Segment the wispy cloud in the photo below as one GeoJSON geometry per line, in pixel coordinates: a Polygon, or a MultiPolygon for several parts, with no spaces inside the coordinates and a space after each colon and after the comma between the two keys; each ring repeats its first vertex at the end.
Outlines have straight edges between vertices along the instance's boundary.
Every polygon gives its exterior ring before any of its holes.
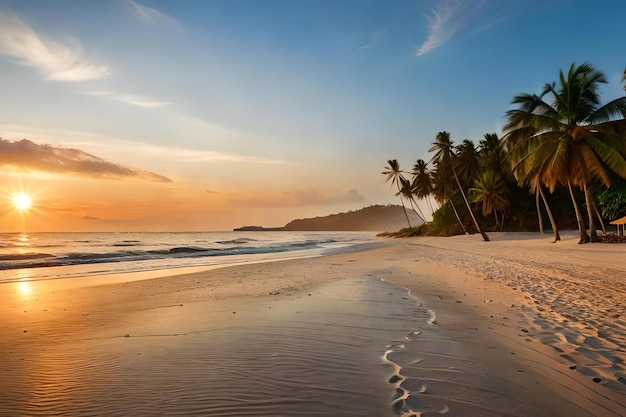
{"type": "Polygon", "coordinates": [[[148,97],[124,94],[111,91],[89,91],[84,94],[101,97],[104,97],[134,106],[146,108],[157,108],[171,105],[175,104],[174,102],[162,101],[152,99],[148,97]]]}
{"type": "Polygon", "coordinates": [[[176,19],[165,13],[150,7],[142,5],[132,0],[124,0],[123,4],[124,4],[134,17],[144,24],[151,27],[168,27],[180,30],[182,30],[182,26],[176,19]]]}
{"type": "Polygon", "coordinates": [[[45,73],[48,79],[62,81],[84,81],[102,78],[108,75],[109,71],[106,66],[96,65],[85,58],[82,46],[76,40],[70,39],[63,43],[48,39],[37,33],[16,15],[0,11],[0,53],[14,58],[22,65],[38,68],[45,73]]]}
{"type": "Polygon", "coordinates": [[[134,178],[158,182],[172,182],[169,178],[150,172],[110,162],[98,157],[74,148],[65,148],[36,143],[26,139],[12,142],[8,140],[0,139],[0,166],[11,167],[28,171],[39,171],[53,173],[68,174],[106,179],[123,179],[134,178]]]}
{"type": "Polygon", "coordinates": [[[179,148],[154,146],[143,144],[129,144],[124,147],[147,157],[161,158],[166,157],[170,159],[175,159],[182,163],[226,162],[234,162],[263,164],[285,164],[286,161],[244,154],[218,151],[179,148]]]}
{"type": "Polygon", "coordinates": [[[377,30],[376,30],[370,34],[368,42],[361,45],[357,47],[357,50],[369,49],[370,48],[378,45],[382,43],[384,40],[386,36],[386,31],[383,29],[379,29],[377,30]]]}
{"type": "Polygon", "coordinates": [[[421,56],[446,43],[457,33],[471,24],[473,20],[476,16],[476,12],[483,7],[485,0],[479,0],[472,1],[464,0],[438,0],[436,5],[431,15],[426,16],[428,23],[428,36],[425,42],[419,48],[417,52],[417,56],[421,56]]]}

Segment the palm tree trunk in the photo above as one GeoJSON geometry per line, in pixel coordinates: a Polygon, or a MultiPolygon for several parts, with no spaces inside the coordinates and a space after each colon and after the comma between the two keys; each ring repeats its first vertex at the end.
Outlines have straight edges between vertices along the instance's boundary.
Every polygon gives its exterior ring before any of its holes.
{"type": "Polygon", "coordinates": [[[426,223],[425,216],[418,203],[412,197],[410,201],[413,208],[413,209],[424,224],[426,223]]]}
{"type": "Polygon", "coordinates": [[[411,198],[407,200],[409,200],[412,209],[416,214],[420,220],[424,223],[425,223],[424,217],[423,216],[423,212],[422,214],[420,209],[419,211],[419,207],[416,208],[417,203],[414,204],[414,202],[412,198],[411,198]]]}
{"type": "Polygon", "coordinates": [[[537,213],[538,217],[538,221],[540,234],[544,234],[543,220],[542,217],[540,208],[539,195],[540,197],[539,193],[536,188],[535,191],[535,200],[537,213]]]}
{"type": "Polygon", "coordinates": [[[400,197],[402,206],[404,211],[405,217],[407,221],[409,228],[412,228],[404,203],[402,197],[400,197]]]}
{"type": "Polygon", "coordinates": [[[448,200],[459,223],[462,229],[465,234],[469,234],[468,233],[463,223],[453,202],[446,192],[445,195],[448,200]]]}
{"type": "Polygon", "coordinates": [[[541,196],[548,215],[554,235],[555,239],[553,243],[554,243],[561,240],[557,225],[554,218],[542,188],[541,184],[538,184],[537,190],[541,196]]]}
{"type": "Polygon", "coordinates": [[[579,244],[584,244],[590,242],[590,238],[587,234],[585,229],[583,220],[577,203],[576,202],[572,187],[570,182],[568,180],[568,187],[570,194],[574,207],[579,228],[580,233],[580,237],[579,244]]]}
{"type": "Polygon", "coordinates": [[[595,224],[595,220],[593,210],[594,209],[593,205],[593,201],[591,197],[591,193],[587,186],[587,183],[583,184],[583,188],[585,196],[585,201],[587,206],[587,210],[589,222],[589,228],[590,240],[592,243],[601,241],[597,234],[597,229],[595,224]]]}
{"type": "Polygon", "coordinates": [[[469,212],[472,219],[477,230],[481,235],[483,239],[485,242],[489,241],[489,237],[487,236],[485,232],[482,231],[475,217],[463,190],[457,175],[453,167],[452,171],[462,196],[464,200],[469,212]]]}
{"type": "Polygon", "coordinates": [[[594,210],[597,216],[602,229],[603,233],[606,234],[606,228],[603,220],[601,215],[600,214],[597,206],[595,201],[592,201],[593,207],[594,210]]]}

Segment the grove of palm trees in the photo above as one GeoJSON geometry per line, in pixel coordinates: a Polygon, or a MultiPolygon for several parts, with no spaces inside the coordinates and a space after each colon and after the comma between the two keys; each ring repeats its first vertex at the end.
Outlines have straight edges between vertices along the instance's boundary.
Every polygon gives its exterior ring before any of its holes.
{"type": "Polygon", "coordinates": [[[626,215],[626,96],[602,104],[599,89],[608,82],[606,76],[588,63],[577,66],[574,62],[566,72],[560,71],[558,81],[546,84],[539,94],[518,94],[511,101],[513,108],[507,111],[502,136],[488,132],[476,144],[468,138],[457,144],[446,131],[437,133],[429,150],[432,155],[428,162],[421,158],[417,160],[412,171],[404,171],[396,159],[390,160],[383,173],[394,186],[403,205],[405,199],[421,218],[427,218],[421,210],[428,208],[432,214],[432,221],[400,231],[400,235],[449,235],[478,232],[486,242],[490,231],[538,231],[544,234],[544,228],[550,227],[556,241],[560,240],[559,230],[579,229],[581,243],[601,241],[597,230],[607,232],[606,223],[626,215]]]}

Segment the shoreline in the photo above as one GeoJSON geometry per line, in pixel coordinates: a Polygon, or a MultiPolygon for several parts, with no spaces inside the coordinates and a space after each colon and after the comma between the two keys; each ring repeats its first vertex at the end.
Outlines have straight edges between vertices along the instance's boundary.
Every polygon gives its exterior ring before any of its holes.
{"type": "MultiPolygon", "coordinates": [[[[87,344],[96,352],[106,352],[92,340],[105,340],[120,350],[126,341],[143,340],[147,349],[158,349],[147,337],[135,339],[133,334],[164,335],[177,343],[171,347],[193,356],[199,347],[175,336],[210,330],[198,317],[211,313],[220,332],[235,325],[234,319],[266,316],[269,307],[288,306],[310,306],[309,318],[345,317],[340,310],[330,316],[319,315],[334,299],[327,289],[356,278],[363,291],[374,291],[376,280],[407,288],[417,299],[417,310],[430,309],[437,315],[434,325],[428,324],[426,312],[415,325],[407,314],[402,321],[418,326],[398,340],[389,340],[391,346],[403,347],[390,358],[402,364],[403,385],[413,394],[402,406],[415,412],[426,398],[434,413],[447,408],[452,416],[461,404],[479,405],[457,396],[462,392],[452,376],[475,375],[462,383],[465,390],[476,390],[477,397],[496,415],[523,415],[523,409],[543,410],[544,416],[565,416],[626,415],[625,328],[626,283],[619,279],[626,271],[621,264],[626,247],[607,244],[575,245],[576,237],[566,233],[562,241],[552,245],[547,234],[492,234],[492,242],[480,242],[479,236],[459,236],[451,238],[424,238],[386,239],[380,248],[302,259],[224,267],[203,272],[83,288],[21,292],[14,283],[15,291],[3,295],[10,301],[1,309],[5,331],[1,365],[6,369],[19,369],[20,361],[36,359],[28,350],[39,343],[47,349],[77,349],[72,343],[87,344]],[[441,369],[456,369],[457,374],[441,374],[441,369]]],[[[392,407],[395,385],[385,380],[379,389],[388,387],[389,415],[411,415],[392,407]]],[[[303,316],[283,307],[280,320],[316,327],[299,321],[303,316]]],[[[6,381],[2,390],[20,390],[6,381]]],[[[378,346],[381,359],[388,347],[378,346]]],[[[392,368],[382,369],[391,377],[392,368]]],[[[55,366],[67,366],[67,362],[57,362],[55,366]]],[[[41,363],[50,368],[50,359],[41,363]]],[[[375,335],[373,328],[365,333],[375,335]]]]}

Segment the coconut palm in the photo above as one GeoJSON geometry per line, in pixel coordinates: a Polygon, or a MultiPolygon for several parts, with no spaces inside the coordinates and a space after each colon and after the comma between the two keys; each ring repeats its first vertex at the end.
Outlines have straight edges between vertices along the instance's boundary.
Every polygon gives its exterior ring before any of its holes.
{"type": "Polygon", "coordinates": [[[623,135],[625,129],[626,97],[622,97],[600,106],[599,85],[607,82],[606,77],[587,62],[578,66],[572,64],[567,74],[560,72],[559,83],[546,84],[541,95],[522,94],[515,96],[512,103],[517,104],[518,108],[507,112],[508,122],[505,127],[505,139],[518,176],[525,177],[532,171],[539,176],[539,180],[553,191],[557,184],[568,186],[577,216],[581,237],[579,243],[599,240],[596,232],[590,186],[593,180],[600,179],[606,186],[610,185],[609,171],[613,171],[622,177],[626,177],[626,142],[623,135]],[[575,200],[572,186],[578,186],[585,194],[591,238],[586,232],[583,220],[575,200]],[[551,104],[544,100],[546,96],[553,98],[551,104]]]}
{"type": "Polygon", "coordinates": [[[426,223],[424,215],[419,206],[415,200],[415,196],[413,187],[410,181],[404,178],[400,178],[401,185],[400,189],[396,195],[403,197],[410,203],[411,207],[415,213],[423,223],[426,223]]]}
{"type": "Polygon", "coordinates": [[[495,172],[487,170],[483,172],[473,187],[469,189],[470,196],[475,203],[481,203],[483,216],[494,214],[496,229],[497,231],[501,223],[498,217],[498,212],[502,212],[502,217],[504,217],[504,212],[508,207],[510,203],[507,197],[507,188],[505,183],[495,172]]]}
{"type": "Polygon", "coordinates": [[[456,186],[452,184],[451,177],[445,169],[441,168],[439,163],[436,161],[433,163],[434,167],[430,172],[432,180],[433,188],[432,194],[435,200],[441,205],[448,203],[451,207],[460,226],[464,234],[468,233],[451,196],[453,193],[456,186]]]}
{"type": "Polygon", "coordinates": [[[479,167],[480,163],[480,160],[478,152],[473,142],[466,138],[461,144],[455,147],[456,158],[454,160],[454,167],[457,175],[464,189],[467,189],[473,187],[475,182],[479,175],[480,171],[479,167]]]}
{"type": "Polygon", "coordinates": [[[418,199],[426,200],[432,215],[434,211],[429,197],[433,192],[433,180],[427,166],[427,163],[422,159],[418,159],[413,168],[412,175],[413,173],[412,182],[413,190],[418,199]]]}
{"type": "Polygon", "coordinates": [[[481,235],[484,241],[489,241],[489,239],[485,232],[482,231],[476,219],[461,185],[454,166],[456,155],[454,151],[454,143],[451,139],[449,133],[444,131],[437,134],[434,142],[428,152],[435,152],[435,154],[431,160],[431,162],[437,162],[439,169],[444,168],[452,173],[475,226],[477,230],[481,235]]]}
{"type": "Polygon", "coordinates": [[[543,234],[543,229],[542,220],[539,202],[539,197],[541,197],[549,219],[550,221],[554,236],[554,243],[561,240],[558,228],[544,192],[540,179],[539,175],[534,175],[531,180],[530,191],[531,193],[535,194],[535,202],[537,210],[541,233],[543,234]]]}
{"type": "Polygon", "coordinates": [[[554,218],[541,184],[539,181],[536,181],[536,189],[535,193],[539,192],[538,193],[542,200],[546,209],[547,214],[549,218],[554,235],[554,239],[553,243],[561,240],[560,236],[559,231],[554,218]]]}
{"type": "MultiPolygon", "coordinates": [[[[381,173],[386,176],[385,182],[391,182],[392,186],[395,185],[400,193],[402,186],[402,180],[406,180],[398,162],[395,158],[387,161],[388,166],[385,166],[385,170],[381,173]]],[[[410,229],[412,227],[401,194],[400,199],[404,212],[405,216],[410,229]]]]}
{"type": "Polygon", "coordinates": [[[503,144],[496,133],[487,133],[479,142],[479,150],[480,168],[481,172],[487,171],[491,171],[504,180],[512,175],[511,174],[510,170],[507,170],[506,155],[503,144]]]}

